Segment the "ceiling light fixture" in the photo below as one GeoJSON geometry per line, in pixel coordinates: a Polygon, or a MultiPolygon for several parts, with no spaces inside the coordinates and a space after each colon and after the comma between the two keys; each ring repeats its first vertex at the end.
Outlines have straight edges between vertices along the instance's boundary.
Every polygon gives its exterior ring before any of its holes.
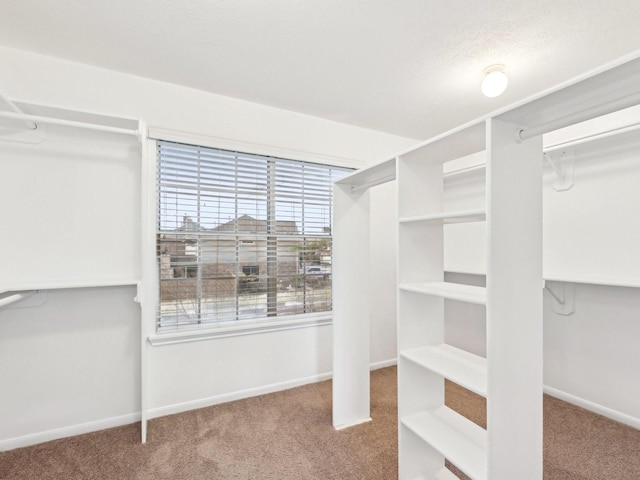
{"type": "Polygon", "coordinates": [[[481,90],[484,95],[491,98],[499,96],[506,90],[508,83],[508,79],[504,71],[504,65],[493,65],[488,67],[483,71],[484,77],[481,87],[481,90]]]}

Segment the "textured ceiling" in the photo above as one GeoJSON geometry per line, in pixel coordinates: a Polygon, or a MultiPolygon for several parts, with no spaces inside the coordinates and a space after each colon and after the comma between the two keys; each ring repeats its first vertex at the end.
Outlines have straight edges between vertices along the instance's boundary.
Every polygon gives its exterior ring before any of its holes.
{"type": "Polygon", "coordinates": [[[416,139],[424,139],[563,82],[640,48],[640,0],[448,0],[1,0],[0,5],[0,44],[138,75],[416,139]],[[511,82],[505,95],[496,99],[483,98],[479,89],[483,68],[494,63],[504,63],[511,82]]]}

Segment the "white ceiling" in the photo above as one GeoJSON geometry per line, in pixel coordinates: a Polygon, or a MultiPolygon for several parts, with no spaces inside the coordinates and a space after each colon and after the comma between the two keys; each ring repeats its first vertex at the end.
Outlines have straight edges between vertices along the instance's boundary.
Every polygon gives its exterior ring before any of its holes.
{"type": "Polygon", "coordinates": [[[416,139],[424,139],[558,84],[640,49],[640,0],[187,0],[0,0],[0,44],[160,80],[416,139]],[[483,68],[494,63],[504,63],[511,82],[505,95],[496,99],[483,98],[479,89],[483,68]]]}

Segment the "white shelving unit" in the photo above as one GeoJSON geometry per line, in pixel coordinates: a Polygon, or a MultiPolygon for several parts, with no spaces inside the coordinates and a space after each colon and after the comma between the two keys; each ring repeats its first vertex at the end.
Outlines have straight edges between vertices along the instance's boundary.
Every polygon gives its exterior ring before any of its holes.
{"type": "Polygon", "coordinates": [[[517,128],[496,120],[488,120],[464,128],[425,144],[397,158],[398,202],[398,408],[399,413],[400,479],[433,478],[448,474],[442,470],[446,458],[473,479],[500,478],[495,470],[505,470],[505,460],[493,464],[493,457],[508,458],[510,478],[541,479],[542,385],[542,294],[539,281],[542,277],[541,208],[541,163],[536,156],[542,145],[540,137],[519,144],[505,133],[517,128]],[[444,228],[446,224],[487,221],[489,257],[487,288],[444,282],[444,228]],[[482,210],[443,212],[443,163],[484,150],[488,156],[486,208],[482,210]],[[444,300],[486,305],[488,334],[487,360],[445,343],[444,300]],[[444,405],[445,378],[487,398],[489,429],[484,430],[444,405]],[[519,439],[522,447],[508,453],[498,451],[510,449],[510,442],[496,442],[497,437],[519,439]],[[506,388],[520,374],[530,381],[525,389],[506,388]],[[523,424],[514,420],[511,405],[519,405],[518,418],[529,420],[523,424]],[[508,272],[521,263],[523,270],[516,278],[508,272]],[[518,350],[533,347],[533,355],[520,356],[518,350]],[[521,298],[526,311],[510,299],[521,298]],[[495,201],[503,196],[514,196],[509,202],[495,201]],[[450,146],[462,144],[468,148],[465,152],[450,146]],[[503,370],[497,376],[491,367],[503,370]],[[504,282],[493,274],[510,279],[504,282]],[[484,133],[484,138],[477,135],[478,129],[484,133]],[[503,358],[498,368],[496,358],[503,358]]]}
{"type": "Polygon", "coordinates": [[[542,168],[539,156],[542,146],[541,137],[518,143],[511,134],[518,126],[492,119],[461,129],[398,157],[397,164],[398,196],[398,356],[400,479],[433,478],[448,474],[442,470],[446,458],[473,479],[519,478],[532,480],[541,478],[542,454],[540,442],[527,442],[528,438],[542,438],[542,291],[541,194],[542,168]],[[465,143],[470,153],[486,151],[488,167],[486,208],[482,210],[443,212],[443,163],[456,159],[461,152],[444,148],[443,143],[458,144],[481,127],[486,137],[465,143]],[[485,221],[489,247],[487,288],[444,282],[444,228],[446,224],[485,221]],[[488,336],[487,359],[445,344],[444,300],[463,302],[486,306],[488,336]],[[486,431],[444,405],[444,382],[445,378],[485,397],[492,428],[486,431]],[[498,442],[496,438],[508,438],[530,444],[526,449],[511,449],[511,442],[498,442]],[[518,350],[534,348],[535,355],[518,355],[518,350]],[[527,378],[526,386],[519,379],[527,378]]]}
{"type": "Polygon", "coordinates": [[[394,158],[355,173],[335,183],[334,280],[334,426],[343,427],[369,420],[369,344],[367,287],[361,280],[368,277],[369,188],[389,180],[397,179],[398,229],[397,298],[398,350],[399,480],[449,480],[458,478],[445,467],[445,458],[474,480],[542,480],[542,292],[542,179],[543,155],[542,134],[640,103],[640,54],[591,73],[544,94],[465,125],[420,144],[394,158]],[[444,227],[450,223],[486,222],[486,288],[444,282],[444,227]],[[486,159],[486,190],[485,209],[445,212],[443,205],[444,163],[483,151],[486,159]],[[485,307],[487,336],[486,359],[445,343],[444,301],[467,302],[485,307]],[[487,398],[487,430],[481,428],[445,405],[444,390],[445,378],[487,398]]]}

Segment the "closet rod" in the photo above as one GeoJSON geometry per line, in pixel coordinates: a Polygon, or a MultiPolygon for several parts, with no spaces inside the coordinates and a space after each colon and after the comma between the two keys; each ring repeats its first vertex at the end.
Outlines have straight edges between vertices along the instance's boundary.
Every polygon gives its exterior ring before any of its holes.
{"type": "Polygon", "coordinates": [[[0,112],[0,118],[5,118],[21,120],[29,120],[33,122],[37,122],[58,125],[81,128],[106,132],[111,133],[124,134],[136,136],[139,136],[139,130],[126,129],[126,128],[111,127],[103,125],[67,120],[59,119],[48,117],[20,113],[6,112],[0,112]]]}
{"type": "Polygon", "coordinates": [[[395,172],[394,174],[383,177],[367,183],[352,185],[351,190],[352,193],[367,189],[376,186],[395,180],[396,178],[395,172]]]}
{"type": "MultiPolygon", "coordinates": [[[[13,101],[12,101],[1,92],[0,93],[0,101],[6,104],[14,113],[19,114],[23,114],[23,112],[17,107],[13,101]]],[[[30,130],[34,130],[38,128],[38,126],[35,122],[29,121],[23,121],[25,127],[30,130]]]]}
{"type": "Polygon", "coordinates": [[[516,141],[522,141],[546,133],[578,123],[621,110],[635,105],[640,104],[640,93],[637,93],[619,98],[608,103],[597,105],[551,121],[544,124],[524,129],[521,129],[516,132],[516,141]]]}
{"type": "Polygon", "coordinates": [[[0,299],[0,307],[4,307],[34,295],[39,292],[36,289],[31,291],[26,291],[18,293],[13,294],[0,299]]]}
{"type": "Polygon", "coordinates": [[[549,146],[544,149],[544,153],[549,153],[560,150],[563,150],[582,145],[589,142],[600,140],[619,135],[640,130],[640,122],[630,125],[616,128],[599,133],[594,134],[557,144],[549,146]]]}

